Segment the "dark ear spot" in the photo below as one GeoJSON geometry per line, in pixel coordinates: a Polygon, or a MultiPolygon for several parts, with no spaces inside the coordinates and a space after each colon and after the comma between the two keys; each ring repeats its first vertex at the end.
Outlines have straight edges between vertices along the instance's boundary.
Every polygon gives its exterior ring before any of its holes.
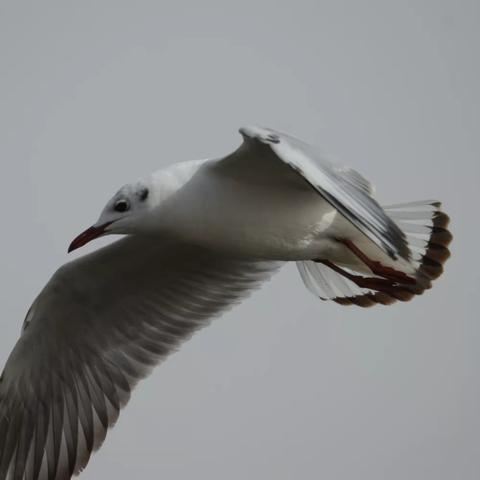
{"type": "Polygon", "coordinates": [[[139,197],[140,201],[144,201],[148,198],[149,192],[148,188],[142,188],[139,193],[139,197]]]}

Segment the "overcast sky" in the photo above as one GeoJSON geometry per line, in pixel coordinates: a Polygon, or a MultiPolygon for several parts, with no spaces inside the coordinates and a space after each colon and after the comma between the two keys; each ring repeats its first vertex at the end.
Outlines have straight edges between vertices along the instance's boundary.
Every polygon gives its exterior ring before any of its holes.
{"type": "Polygon", "coordinates": [[[224,155],[241,142],[236,130],[244,123],[257,123],[284,130],[318,145],[331,156],[362,171],[375,184],[381,203],[436,197],[444,202],[455,238],[445,274],[427,294],[407,304],[364,310],[321,302],[308,293],[291,264],[250,299],[195,336],[140,385],[99,453],[94,456],[81,479],[169,478],[183,479],[476,480],[480,477],[480,409],[479,242],[480,100],[480,3],[476,0],[387,1],[277,0],[48,1],[36,2],[0,0],[0,140],[2,224],[0,238],[1,337],[0,364],[4,363],[17,338],[28,306],[56,268],[67,260],[66,248],[72,238],[96,219],[106,200],[124,183],[176,161],[224,155]]]}

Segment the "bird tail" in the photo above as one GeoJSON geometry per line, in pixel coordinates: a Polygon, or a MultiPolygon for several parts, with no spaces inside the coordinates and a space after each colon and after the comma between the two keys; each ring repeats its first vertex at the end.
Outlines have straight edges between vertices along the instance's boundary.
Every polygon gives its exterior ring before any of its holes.
{"type": "Polygon", "coordinates": [[[324,300],[331,300],[343,305],[357,305],[363,307],[368,307],[378,304],[388,305],[398,301],[408,301],[431,287],[432,281],[438,278],[443,272],[443,266],[450,255],[448,246],[453,237],[448,229],[449,217],[441,209],[441,203],[436,201],[418,201],[414,202],[384,206],[385,211],[405,233],[412,254],[410,260],[415,270],[414,278],[405,277],[403,282],[401,272],[396,272],[397,276],[394,280],[382,278],[378,276],[369,276],[328,262],[302,261],[297,263],[300,274],[307,288],[315,295],[324,300]]]}

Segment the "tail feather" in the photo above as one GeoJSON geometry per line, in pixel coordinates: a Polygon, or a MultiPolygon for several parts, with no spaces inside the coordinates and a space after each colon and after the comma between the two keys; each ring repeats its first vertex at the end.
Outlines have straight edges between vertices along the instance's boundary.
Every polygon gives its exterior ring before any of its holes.
{"type": "Polygon", "coordinates": [[[429,288],[431,281],[439,277],[443,272],[443,266],[450,255],[448,247],[452,239],[452,235],[447,228],[450,220],[447,214],[442,211],[440,202],[432,201],[428,202],[416,202],[406,205],[392,205],[384,208],[387,214],[402,228],[406,235],[412,252],[412,257],[417,267],[417,278],[425,284],[425,288],[429,288]]]}
{"type": "MultiPolygon", "coordinates": [[[[431,287],[432,281],[438,278],[443,272],[444,264],[451,254],[448,247],[453,237],[448,229],[449,217],[442,211],[440,202],[431,200],[391,205],[383,207],[386,212],[405,233],[412,253],[411,262],[415,268],[416,283],[412,285],[399,283],[386,293],[360,287],[349,279],[334,271],[326,265],[312,261],[297,262],[298,269],[305,284],[310,291],[323,300],[331,300],[343,305],[357,305],[363,307],[368,307],[378,304],[388,305],[398,301],[408,301],[431,287]]],[[[351,271],[354,275],[360,273],[351,271]]]]}

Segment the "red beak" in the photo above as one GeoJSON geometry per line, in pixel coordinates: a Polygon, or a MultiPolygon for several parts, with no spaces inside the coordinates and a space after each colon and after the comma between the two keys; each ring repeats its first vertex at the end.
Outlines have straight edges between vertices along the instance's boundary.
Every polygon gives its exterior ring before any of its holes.
{"type": "Polygon", "coordinates": [[[89,228],[75,238],[70,245],[68,249],[68,253],[69,253],[83,246],[93,240],[101,236],[105,233],[106,229],[112,222],[108,222],[100,226],[93,226],[89,228]]]}

